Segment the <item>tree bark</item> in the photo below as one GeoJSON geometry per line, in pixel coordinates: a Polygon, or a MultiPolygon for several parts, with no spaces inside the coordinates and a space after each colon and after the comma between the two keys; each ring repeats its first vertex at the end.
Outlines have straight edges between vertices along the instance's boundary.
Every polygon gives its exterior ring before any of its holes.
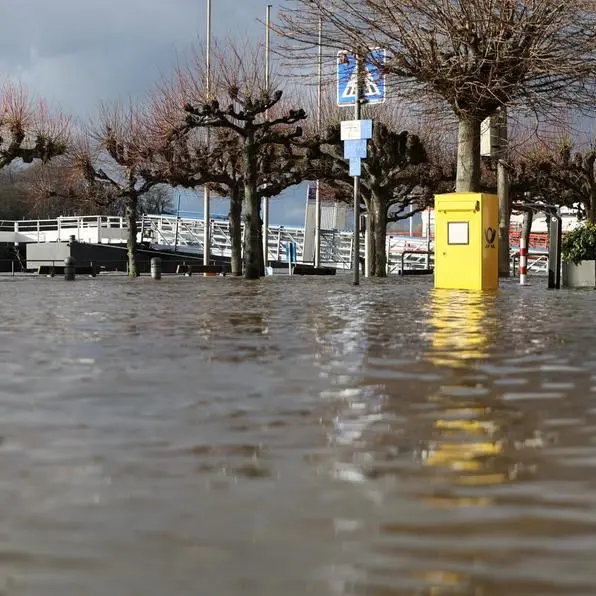
{"type": "Polygon", "coordinates": [[[521,235],[520,237],[525,239],[525,244],[529,255],[530,247],[530,238],[531,230],[533,219],[533,214],[532,210],[528,209],[524,211],[522,223],[521,235]]]}
{"type": "Polygon", "coordinates": [[[480,188],[480,120],[472,118],[461,117],[459,124],[457,161],[456,192],[478,192],[480,188]]]}
{"type": "Polygon", "coordinates": [[[138,277],[139,273],[137,263],[137,234],[138,198],[136,194],[133,194],[125,198],[125,212],[128,230],[127,245],[128,267],[128,277],[138,277]]]}
{"type": "Polygon", "coordinates": [[[229,227],[231,242],[231,274],[234,276],[242,276],[242,231],[241,227],[242,209],[242,195],[237,191],[230,195],[229,227]]]}
{"type": "Polygon", "coordinates": [[[261,275],[261,253],[260,214],[261,200],[257,190],[257,154],[254,133],[248,133],[244,140],[243,156],[244,166],[244,217],[245,225],[243,261],[244,265],[244,278],[249,279],[258,279],[261,275]]]}
{"type": "Polygon", "coordinates": [[[591,190],[589,202],[586,202],[585,208],[587,220],[591,223],[596,223],[596,187],[591,190]]]}
{"type": "Polygon", "coordinates": [[[511,204],[509,190],[509,174],[504,163],[500,158],[497,167],[499,199],[499,242],[498,249],[499,253],[498,257],[499,277],[505,278],[510,276],[510,258],[509,254],[510,248],[509,230],[510,226],[511,204]]]}
{"type": "Polygon", "coordinates": [[[387,265],[386,244],[387,222],[387,202],[380,196],[377,193],[373,192],[370,200],[371,204],[371,221],[372,227],[371,232],[373,240],[373,256],[372,267],[373,271],[372,275],[378,277],[386,277],[387,265]]]}
{"type": "Polygon", "coordinates": [[[244,277],[247,279],[258,279],[260,276],[261,253],[260,244],[259,221],[260,223],[260,199],[257,192],[256,185],[246,181],[245,185],[244,202],[245,200],[244,220],[245,226],[243,260],[244,266],[244,277]]]}
{"type": "Polygon", "coordinates": [[[259,207],[259,239],[260,243],[259,256],[259,266],[260,276],[265,276],[265,260],[264,251],[263,228],[263,221],[261,217],[261,207],[259,207]]]}

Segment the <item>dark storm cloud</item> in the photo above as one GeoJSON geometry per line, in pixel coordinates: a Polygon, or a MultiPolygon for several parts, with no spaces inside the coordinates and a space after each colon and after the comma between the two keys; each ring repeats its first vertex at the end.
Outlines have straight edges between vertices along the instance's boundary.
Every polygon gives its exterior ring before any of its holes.
{"type": "MultiPolygon", "coordinates": [[[[206,0],[52,0],[20,0],[3,3],[0,25],[0,74],[24,81],[29,88],[78,117],[86,118],[94,112],[99,102],[143,96],[161,76],[169,72],[177,57],[188,52],[191,44],[205,39],[206,0]]],[[[266,3],[261,0],[212,0],[214,37],[241,37],[258,35],[266,3]]]]}

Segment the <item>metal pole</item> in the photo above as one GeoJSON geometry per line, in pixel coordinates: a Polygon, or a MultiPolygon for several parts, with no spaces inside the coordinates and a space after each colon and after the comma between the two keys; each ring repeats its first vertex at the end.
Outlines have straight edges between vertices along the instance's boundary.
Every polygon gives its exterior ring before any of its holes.
{"type": "Polygon", "coordinates": [[[498,122],[499,146],[497,158],[497,192],[499,203],[499,277],[509,277],[510,273],[509,253],[510,245],[509,237],[510,217],[510,185],[509,174],[507,166],[508,152],[508,142],[507,111],[505,106],[499,109],[498,122]]]}
{"type": "MultiPolygon", "coordinates": [[[[208,184],[204,184],[204,225],[203,248],[203,265],[210,265],[210,189],[208,184]]],[[[208,98],[210,100],[211,86],[211,38],[212,4],[212,0],[207,0],[207,37],[206,60],[206,90],[208,98]]],[[[207,127],[207,146],[210,147],[210,129],[207,127]]]]}
{"type": "MultiPolygon", "coordinates": [[[[318,59],[317,63],[318,79],[317,108],[317,131],[320,136],[322,125],[322,86],[323,64],[322,44],[323,22],[322,15],[320,12],[318,27],[318,59]]],[[[315,189],[315,240],[314,267],[320,267],[321,263],[321,207],[320,184],[320,180],[317,179],[315,189]]]]}
{"type": "Polygon", "coordinates": [[[426,269],[430,269],[430,257],[431,249],[430,251],[431,243],[431,212],[430,208],[427,208],[427,224],[426,228],[427,244],[426,265],[426,269]]]}
{"type": "Polygon", "coordinates": [[[368,211],[367,211],[365,222],[365,276],[366,278],[370,277],[371,273],[371,268],[372,262],[371,255],[372,257],[371,242],[371,223],[368,211]]]}
{"type": "Polygon", "coordinates": [[[527,252],[526,239],[524,234],[522,233],[520,237],[520,247],[519,268],[520,276],[519,274],[520,285],[526,285],[527,269],[527,252]]]}
{"type": "MultiPolygon", "coordinates": [[[[360,176],[354,176],[353,207],[353,214],[354,218],[353,231],[353,285],[357,286],[360,282],[360,176]]],[[[356,92],[354,116],[354,120],[360,120],[361,116],[361,104],[360,100],[361,88],[361,60],[358,54],[356,56],[356,92]]]]}
{"type": "Polygon", "coordinates": [[[176,219],[175,236],[174,249],[174,253],[176,253],[177,249],[178,242],[179,226],[179,217],[180,199],[180,195],[179,193],[177,205],[176,219]]]}
{"type": "Polygon", "coordinates": [[[561,217],[556,213],[551,213],[549,225],[549,249],[548,272],[548,288],[559,289],[561,284],[560,276],[561,266],[561,248],[562,232],[561,217]]]}
{"type": "MultiPolygon", "coordinates": [[[[270,44],[271,22],[271,11],[272,5],[268,4],[266,8],[266,28],[265,51],[265,85],[266,93],[269,94],[270,80],[270,44]]],[[[264,266],[268,266],[269,216],[269,199],[266,197],[263,198],[263,252],[264,266]]],[[[265,118],[268,119],[268,112],[265,112],[265,118]]]]}

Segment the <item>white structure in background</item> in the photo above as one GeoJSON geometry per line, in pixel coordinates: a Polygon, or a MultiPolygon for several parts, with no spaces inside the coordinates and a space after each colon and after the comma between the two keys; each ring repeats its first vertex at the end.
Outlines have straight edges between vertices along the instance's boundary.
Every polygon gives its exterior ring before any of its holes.
{"type": "MultiPolygon", "coordinates": [[[[307,263],[314,262],[315,240],[316,202],[316,191],[315,186],[309,184],[307,189],[306,196],[304,236],[304,248],[301,261],[307,263]]],[[[351,228],[350,220],[352,211],[350,207],[346,204],[338,202],[321,202],[321,230],[330,230],[345,231],[351,228]]]]}
{"type": "MultiPolygon", "coordinates": [[[[562,220],[562,231],[564,233],[576,227],[581,223],[577,218],[576,212],[573,211],[568,208],[561,208],[560,213],[562,220]]],[[[546,216],[542,211],[534,214],[532,225],[532,233],[548,233],[548,221],[546,216]]],[[[511,218],[511,226],[521,227],[523,219],[523,214],[513,214],[511,218]]]]}

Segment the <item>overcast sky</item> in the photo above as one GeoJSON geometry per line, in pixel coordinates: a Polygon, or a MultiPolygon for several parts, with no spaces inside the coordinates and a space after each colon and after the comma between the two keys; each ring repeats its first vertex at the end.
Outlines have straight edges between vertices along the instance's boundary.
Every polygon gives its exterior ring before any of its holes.
{"type": "MultiPolygon", "coordinates": [[[[108,102],[129,97],[142,99],[160,77],[169,74],[178,56],[187,55],[191,45],[205,42],[207,0],[3,0],[0,24],[0,72],[4,75],[24,82],[30,90],[44,97],[53,105],[84,121],[93,116],[100,102],[108,102]]],[[[267,0],[212,0],[213,38],[231,37],[264,39],[264,21],[267,0]]],[[[303,224],[304,192],[301,187],[287,193],[289,200],[275,201],[272,207],[272,220],[288,224],[303,224]]],[[[184,207],[191,209],[199,206],[185,202],[184,207]]]]}

